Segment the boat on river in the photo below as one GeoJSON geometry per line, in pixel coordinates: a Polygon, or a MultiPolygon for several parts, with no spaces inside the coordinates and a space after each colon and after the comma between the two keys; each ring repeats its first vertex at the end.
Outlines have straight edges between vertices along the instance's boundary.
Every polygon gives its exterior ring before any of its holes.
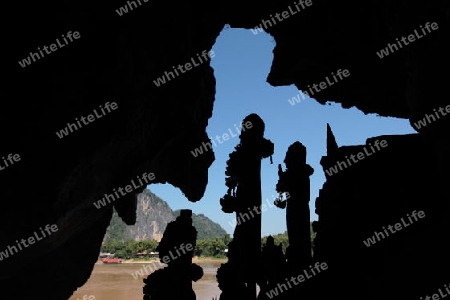
{"type": "Polygon", "coordinates": [[[100,259],[103,263],[108,264],[118,264],[122,263],[122,260],[118,258],[105,257],[100,259]]]}

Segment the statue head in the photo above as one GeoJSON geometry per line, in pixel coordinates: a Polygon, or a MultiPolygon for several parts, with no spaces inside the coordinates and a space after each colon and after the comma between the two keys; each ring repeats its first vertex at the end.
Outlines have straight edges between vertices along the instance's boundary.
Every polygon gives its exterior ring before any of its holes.
{"type": "Polygon", "coordinates": [[[265,126],[264,122],[257,114],[253,113],[244,118],[241,124],[242,127],[240,136],[239,136],[242,142],[253,140],[262,139],[264,135],[265,126]]]}
{"type": "Polygon", "coordinates": [[[306,162],[306,155],[307,153],[306,148],[303,144],[298,141],[297,141],[290,145],[286,153],[286,154],[284,161],[285,164],[288,169],[291,166],[301,164],[305,164],[306,162]]]}
{"type": "Polygon", "coordinates": [[[271,235],[267,237],[266,247],[267,246],[274,246],[274,239],[271,235]]]}
{"type": "Polygon", "coordinates": [[[188,209],[181,209],[180,212],[179,218],[185,220],[190,220],[192,217],[192,210],[188,209]]]}

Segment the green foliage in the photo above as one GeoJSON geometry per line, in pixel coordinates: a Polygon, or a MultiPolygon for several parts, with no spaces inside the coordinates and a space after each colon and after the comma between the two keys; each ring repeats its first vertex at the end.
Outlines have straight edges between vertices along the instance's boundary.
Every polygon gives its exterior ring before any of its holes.
{"type": "MultiPolygon", "coordinates": [[[[166,223],[174,220],[180,214],[180,210],[172,211],[166,202],[146,189],[142,194],[150,201],[149,206],[154,208],[154,214],[144,214],[142,205],[138,206],[137,213],[140,217],[141,221],[137,222],[136,226],[133,231],[127,230],[127,226],[118,215],[115,209],[105,236],[105,242],[111,239],[120,241],[128,238],[135,239],[143,234],[137,234],[137,232],[148,232],[152,233],[151,223],[155,220],[159,227],[160,228],[164,228],[166,223]]],[[[227,234],[225,230],[217,223],[214,222],[203,214],[197,214],[193,213],[192,216],[193,225],[197,231],[197,239],[211,239],[220,238],[227,234]]]]}
{"type": "MultiPolygon", "coordinates": [[[[287,231],[281,234],[273,235],[271,236],[275,239],[274,240],[275,245],[282,244],[282,248],[284,253],[285,253],[286,249],[289,245],[289,243],[287,231]]],[[[266,236],[262,238],[262,247],[266,244],[267,240],[267,236],[266,236]]]]}
{"type": "MultiPolygon", "coordinates": [[[[134,241],[130,239],[124,240],[113,239],[109,238],[101,247],[101,252],[115,253],[117,257],[122,258],[127,258],[127,259],[135,257],[137,253],[143,253],[146,249],[147,253],[155,252],[158,245],[158,242],[154,240],[148,240],[134,241]]],[[[221,238],[207,238],[197,239],[197,244],[193,254],[196,256],[203,257],[226,258],[225,250],[228,249],[228,245],[232,239],[229,234],[223,234],[221,238]]],[[[272,236],[276,245],[281,244],[284,253],[289,245],[289,242],[287,232],[281,234],[273,235],[272,236]]],[[[263,247],[267,241],[267,236],[260,239],[263,247]]],[[[315,233],[311,230],[311,241],[313,241],[315,237],[315,233]]]]}
{"type": "Polygon", "coordinates": [[[232,240],[228,234],[224,234],[223,238],[209,239],[203,239],[197,240],[197,245],[194,251],[194,255],[201,257],[206,257],[225,258],[226,256],[225,249],[229,248],[228,247],[228,243],[232,240]]]}
{"type": "MultiPolygon", "coordinates": [[[[282,248],[284,253],[285,253],[286,249],[289,245],[289,241],[287,231],[285,231],[285,232],[281,234],[273,235],[271,236],[275,239],[274,240],[275,245],[282,244],[282,248]]],[[[311,243],[312,245],[316,235],[316,233],[312,230],[312,226],[310,230],[311,234],[310,236],[311,238],[311,243]]],[[[267,236],[262,238],[262,246],[264,246],[266,244],[267,240],[267,236]]]]}
{"type": "MultiPolygon", "coordinates": [[[[148,240],[136,241],[128,240],[122,241],[110,239],[102,245],[100,252],[115,253],[116,257],[129,259],[131,258],[135,258],[137,253],[141,253],[146,250],[148,253],[155,252],[158,244],[155,240],[148,240]]],[[[227,234],[222,238],[197,240],[197,245],[194,251],[194,255],[205,257],[225,258],[227,254],[223,251],[228,248],[228,244],[231,240],[230,236],[227,234]]]]}
{"type": "MultiPolygon", "coordinates": [[[[195,255],[207,257],[215,257],[222,258],[227,256],[224,250],[228,248],[228,244],[232,239],[221,226],[202,214],[193,214],[192,215],[193,226],[197,229],[197,246],[194,251],[195,255]]],[[[102,245],[101,252],[106,252],[115,253],[123,258],[129,258],[134,256],[138,253],[147,250],[147,252],[154,252],[158,243],[154,240],[145,240],[136,242],[126,238],[128,237],[135,238],[127,233],[127,227],[114,210],[112,218],[105,237],[106,242],[102,245]]],[[[149,199],[149,206],[155,208],[157,213],[151,216],[150,221],[142,217],[147,225],[154,219],[161,226],[168,221],[168,214],[171,221],[173,217],[179,216],[181,210],[172,211],[167,203],[147,189],[143,191],[142,195],[149,199]],[[159,219],[156,216],[166,216],[159,219]]],[[[273,236],[276,245],[281,244],[284,252],[289,245],[287,232],[273,236]]],[[[143,206],[138,206],[138,213],[143,214],[143,206]]],[[[266,243],[268,237],[262,237],[262,246],[266,243]]],[[[311,241],[315,239],[315,234],[311,229],[311,241]]],[[[141,231],[148,232],[148,228],[142,226],[141,231]]]]}
{"type": "Polygon", "coordinates": [[[115,240],[121,240],[124,236],[126,225],[122,220],[119,216],[118,218],[117,212],[114,210],[112,219],[111,220],[107,231],[105,235],[105,239],[108,240],[110,239],[115,240]]]}
{"type": "MultiPolygon", "coordinates": [[[[197,229],[197,239],[203,239],[208,240],[213,239],[220,238],[227,234],[225,230],[218,224],[214,222],[203,214],[194,214],[193,212],[192,217],[193,226],[197,229]]],[[[173,212],[175,216],[179,216],[181,210],[177,210],[173,212]]]]}
{"type": "Polygon", "coordinates": [[[125,258],[129,259],[137,256],[135,255],[146,250],[149,253],[154,252],[158,244],[155,240],[150,240],[134,241],[130,240],[121,241],[113,239],[109,239],[108,241],[102,244],[101,248],[101,252],[111,253],[115,253],[116,256],[120,258],[125,258]]]}

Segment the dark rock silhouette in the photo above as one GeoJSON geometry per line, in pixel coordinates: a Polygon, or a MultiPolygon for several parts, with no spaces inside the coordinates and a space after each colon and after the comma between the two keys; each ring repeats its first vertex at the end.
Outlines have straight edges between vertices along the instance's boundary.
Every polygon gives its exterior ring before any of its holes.
{"type": "MultiPolygon", "coordinates": [[[[320,236],[317,235],[317,234],[319,230],[319,225],[317,221],[313,221],[312,224],[312,230],[315,234],[314,240],[312,242],[312,246],[314,260],[321,261],[320,250],[320,236]]],[[[317,199],[316,200],[317,202],[317,199]]]]}
{"type": "Polygon", "coordinates": [[[295,142],[288,148],[284,162],[287,168],[286,171],[282,171],[281,165],[279,165],[279,180],[276,186],[277,193],[287,193],[286,208],[286,221],[289,240],[289,252],[288,259],[289,263],[293,269],[298,271],[308,265],[311,259],[311,251],[310,212],[309,208],[310,194],[310,182],[309,177],[313,174],[314,170],[306,162],[306,147],[299,142],[295,142]]]}
{"type": "Polygon", "coordinates": [[[143,289],[144,295],[144,300],[182,299],[189,300],[195,300],[196,296],[192,288],[192,281],[198,281],[203,275],[203,271],[201,267],[192,263],[193,250],[195,249],[197,235],[197,231],[192,225],[192,212],[189,210],[181,210],[180,214],[175,221],[169,223],[165,231],[162,239],[157,248],[161,262],[168,264],[168,267],[158,270],[147,277],[144,281],[145,285],[143,289]]]}
{"type": "Polygon", "coordinates": [[[327,131],[328,149],[327,154],[321,160],[326,180],[316,200],[316,211],[319,220],[314,227],[317,233],[314,243],[314,260],[325,261],[330,267],[319,282],[328,289],[317,289],[317,297],[322,300],[331,297],[337,289],[340,295],[349,290],[348,297],[352,299],[379,299],[417,299],[430,293],[443,279],[441,271],[450,267],[450,261],[442,257],[449,248],[442,239],[442,234],[450,228],[446,226],[446,203],[439,187],[439,173],[433,151],[420,134],[390,135],[368,138],[365,145],[338,147],[329,127],[327,131]],[[346,162],[353,154],[370,152],[376,141],[386,140],[387,146],[330,176],[330,168],[336,166],[337,162],[346,162]],[[408,216],[414,211],[424,211],[425,218],[409,225],[408,216]],[[383,229],[405,221],[407,226],[393,233],[388,230],[388,236],[383,229]],[[374,244],[368,246],[363,242],[375,237],[374,244]],[[374,233],[384,232],[385,238],[378,234],[378,239],[374,233]],[[433,253],[424,258],[423,253],[433,253]],[[419,155],[428,159],[418,159],[419,155]],[[428,243],[433,240],[433,247],[428,243]]]}
{"type": "Polygon", "coordinates": [[[242,125],[247,124],[246,129],[241,131],[240,137],[240,143],[235,147],[235,151],[230,154],[225,174],[227,175],[226,184],[228,188],[228,192],[220,201],[223,212],[230,212],[234,211],[236,213],[237,223],[233,237],[233,248],[229,250],[233,256],[233,265],[238,272],[235,274],[242,282],[246,284],[246,294],[241,296],[245,299],[257,299],[256,286],[259,275],[261,251],[261,206],[262,202],[260,173],[261,167],[261,159],[266,158],[272,155],[274,150],[274,146],[272,142],[264,138],[264,132],[265,126],[263,121],[257,114],[250,114],[242,120],[242,125]]]}
{"type": "Polygon", "coordinates": [[[282,249],[282,245],[275,245],[273,237],[269,236],[266,243],[263,248],[260,262],[262,279],[260,280],[261,294],[273,287],[275,284],[281,280],[284,274],[286,261],[282,249]]]}
{"type": "Polygon", "coordinates": [[[227,255],[228,259],[228,262],[223,264],[219,267],[216,275],[218,286],[222,292],[220,296],[220,300],[229,300],[238,299],[247,293],[247,288],[245,282],[240,273],[239,258],[239,254],[237,250],[235,250],[236,241],[232,240],[228,246],[228,251],[227,255]]]}

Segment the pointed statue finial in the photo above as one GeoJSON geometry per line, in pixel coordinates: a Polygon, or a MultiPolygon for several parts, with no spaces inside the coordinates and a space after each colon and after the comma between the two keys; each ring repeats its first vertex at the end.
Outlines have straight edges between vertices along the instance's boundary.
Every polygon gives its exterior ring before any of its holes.
{"type": "Polygon", "coordinates": [[[338,149],[338,145],[335,138],[330,126],[328,122],[327,125],[327,156],[331,155],[333,153],[338,149]]]}

